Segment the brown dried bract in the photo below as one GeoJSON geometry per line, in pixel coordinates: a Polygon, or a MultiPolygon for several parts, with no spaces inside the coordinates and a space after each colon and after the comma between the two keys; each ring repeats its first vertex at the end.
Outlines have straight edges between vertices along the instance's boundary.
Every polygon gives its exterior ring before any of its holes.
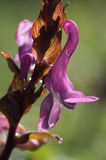
{"type": "Polygon", "coordinates": [[[54,63],[58,56],[61,50],[61,28],[65,20],[65,14],[63,11],[62,3],[61,0],[42,0],[43,8],[42,8],[38,17],[34,22],[32,28],[32,36],[34,40],[33,45],[33,54],[36,61],[36,63],[38,63],[42,61],[42,59],[46,61],[50,65],[54,63]]]}

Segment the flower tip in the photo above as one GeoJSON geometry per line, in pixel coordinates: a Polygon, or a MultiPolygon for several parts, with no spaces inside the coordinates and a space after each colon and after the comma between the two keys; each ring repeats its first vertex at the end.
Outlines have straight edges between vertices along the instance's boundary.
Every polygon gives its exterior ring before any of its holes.
{"type": "Polygon", "coordinates": [[[32,24],[32,22],[28,21],[30,20],[24,19],[19,23],[19,28],[17,29],[22,30],[22,29],[29,30],[27,29],[31,28],[32,24]]]}
{"type": "Polygon", "coordinates": [[[92,102],[98,101],[100,98],[95,96],[88,96],[90,100],[91,98],[92,100],[92,102]]]}
{"type": "Polygon", "coordinates": [[[10,57],[10,55],[8,51],[0,51],[1,55],[5,57],[7,59],[11,58],[10,57]]]}
{"type": "Polygon", "coordinates": [[[63,100],[67,103],[87,103],[94,102],[98,100],[99,100],[99,98],[94,96],[82,96],[84,97],[80,97],[76,98],[78,97],[72,98],[70,98],[63,100]]]}
{"type": "Polygon", "coordinates": [[[55,135],[54,136],[56,140],[57,140],[59,144],[63,143],[63,138],[59,137],[61,136],[55,135]]]}
{"type": "Polygon", "coordinates": [[[63,27],[66,33],[68,33],[77,31],[79,35],[79,31],[78,26],[73,20],[66,20],[63,27]]]}
{"type": "Polygon", "coordinates": [[[0,52],[3,56],[4,52],[2,51],[0,51],[0,52]]]}
{"type": "Polygon", "coordinates": [[[31,34],[32,22],[28,21],[30,20],[25,19],[23,20],[19,23],[17,31],[15,36],[16,42],[18,46],[22,46],[22,45],[31,43],[32,46],[32,38],[31,34]]]}

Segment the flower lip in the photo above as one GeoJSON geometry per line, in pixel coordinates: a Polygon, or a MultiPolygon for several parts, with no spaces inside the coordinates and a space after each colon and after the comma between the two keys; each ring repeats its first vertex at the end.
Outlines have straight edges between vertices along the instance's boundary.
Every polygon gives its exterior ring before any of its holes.
{"type": "Polygon", "coordinates": [[[94,102],[98,100],[99,100],[99,98],[94,96],[85,96],[83,97],[77,97],[79,98],[73,97],[75,98],[70,98],[64,99],[64,102],[71,103],[85,103],[94,102]]]}

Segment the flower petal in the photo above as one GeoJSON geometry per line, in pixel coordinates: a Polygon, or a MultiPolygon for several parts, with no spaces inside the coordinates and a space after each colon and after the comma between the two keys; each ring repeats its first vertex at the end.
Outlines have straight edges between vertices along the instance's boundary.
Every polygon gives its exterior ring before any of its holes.
{"type": "Polygon", "coordinates": [[[87,96],[82,93],[83,92],[73,90],[71,93],[69,98],[63,100],[63,103],[65,107],[69,109],[74,109],[76,103],[85,103],[94,102],[98,100],[100,98],[93,96],[87,96]],[[72,107],[73,105],[73,108],[72,107]]]}
{"type": "Polygon", "coordinates": [[[32,22],[29,21],[25,19],[26,20],[21,21],[19,24],[16,35],[16,40],[17,44],[19,47],[19,51],[18,55],[15,56],[15,60],[16,62],[20,62],[21,64],[21,69],[20,78],[21,80],[25,78],[26,77],[29,70],[31,66],[31,63],[33,66],[34,59],[32,55],[32,45],[33,41],[32,36],[32,22]]]}
{"type": "Polygon", "coordinates": [[[99,100],[99,98],[94,96],[84,96],[86,97],[73,98],[69,98],[64,100],[65,102],[70,103],[85,103],[94,102],[98,100],[99,100]]]}
{"type": "Polygon", "coordinates": [[[15,54],[14,60],[17,64],[18,62],[19,64],[20,60],[19,54],[15,54]]]}
{"type": "Polygon", "coordinates": [[[67,75],[66,69],[69,62],[70,57],[73,53],[77,46],[77,45],[79,38],[79,31],[77,25],[71,20],[67,20],[64,24],[63,29],[64,27],[64,30],[68,36],[67,42],[66,43],[62,51],[57,59],[57,60],[51,69],[48,76],[46,77],[45,82],[46,86],[50,92],[50,93],[54,95],[55,99],[58,99],[59,102],[63,104],[66,108],[70,109],[74,109],[76,103],[85,102],[90,102],[97,101],[98,99],[97,97],[91,96],[85,96],[82,92],[78,91],[75,91],[74,88],[73,84],[72,84],[67,75]]]}
{"type": "Polygon", "coordinates": [[[32,22],[29,21],[25,19],[23,20],[19,23],[18,29],[16,33],[16,41],[18,46],[23,46],[21,45],[27,44],[32,45],[32,37],[31,32],[32,22]]]}
{"type": "MultiPolygon", "coordinates": [[[[4,115],[0,115],[0,133],[6,131],[8,131],[9,127],[9,123],[7,119],[4,115]]],[[[16,130],[16,134],[22,134],[27,130],[20,124],[18,124],[18,126],[16,130]]]]}
{"type": "Polygon", "coordinates": [[[53,105],[49,118],[48,122],[49,126],[49,128],[55,127],[54,126],[58,120],[60,115],[61,109],[60,105],[61,105],[59,101],[53,96],[53,105]]]}
{"type": "Polygon", "coordinates": [[[20,75],[20,79],[22,79],[26,78],[28,72],[33,61],[33,57],[32,54],[28,53],[24,54],[21,58],[21,64],[20,75]]]}
{"type": "Polygon", "coordinates": [[[0,115],[0,132],[2,132],[9,129],[9,125],[8,121],[4,115],[0,115]]]}
{"type": "Polygon", "coordinates": [[[58,102],[53,99],[54,98],[50,93],[44,100],[41,105],[40,118],[38,124],[38,130],[47,130],[48,128],[52,128],[55,124],[59,118],[60,111],[61,111],[59,102],[58,102]]]}
{"type": "MultiPolygon", "coordinates": [[[[51,92],[54,91],[54,92],[59,94],[62,103],[63,99],[70,98],[70,95],[73,90],[74,90],[74,86],[73,85],[69,79],[67,75],[66,70],[70,57],[74,51],[77,45],[79,38],[79,31],[77,26],[73,21],[69,20],[67,20],[64,25],[64,29],[66,33],[67,35],[68,33],[68,38],[66,43],[64,47],[57,60],[51,69],[48,76],[47,77],[45,81],[47,87],[51,92]]],[[[69,107],[72,108],[73,108],[73,105],[69,107]]]]}

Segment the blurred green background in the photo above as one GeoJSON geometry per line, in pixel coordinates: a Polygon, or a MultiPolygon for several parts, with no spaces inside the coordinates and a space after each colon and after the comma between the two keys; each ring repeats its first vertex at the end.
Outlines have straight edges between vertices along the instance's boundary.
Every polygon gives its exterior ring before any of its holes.
{"type": "MultiPolygon", "coordinates": [[[[94,95],[100,97],[100,101],[95,103],[77,105],[75,110],[70,111],[63,108],[62,111],[60,120],[57,124],[55,128],[50,131],[53,133],[57,133],[64,138],[64,143],[60,145],[53,141],[51,141],[46,145],[36,152],[32,152],[20,151],[15,149],[12,154],[13,160],[106,160],[106,0],[70,0],[70,5],[67,9],[67,17],[72,19],[78,24],[80,32],[80,39],[78,47],[73,56],[69,65],[68,70],[69,76],[74,85],[77,90],[80,90],[89,95],[94,95]]],[[[28,19],[32,21],[39,14],[40,6],[40,0],[9,0],[11,1],[6,0],[4,1],[0,1],[0,50],[8,50],[13,56],[17,51],[17,46],[15,40],[15,33],[19,22],[23,19],[28,19]]],[[[1,55],[0,58],[0,97],[2,97],[6,92],[9,84],[12,78],[12,75],[7,66],[6,62],[1,55]]],[[[36,123],[38,119],[39,115],[40,104],[42,100],[41,98],[33,105],[33,109],[29,113],[23,117],[22,122],[27,129],[35,129],[36,123]]],[[[65,37],[63,37],[63,46],[65,42],[65,37]]],[[[64,0],[64,4],[68,1],[64,0]]]]}

